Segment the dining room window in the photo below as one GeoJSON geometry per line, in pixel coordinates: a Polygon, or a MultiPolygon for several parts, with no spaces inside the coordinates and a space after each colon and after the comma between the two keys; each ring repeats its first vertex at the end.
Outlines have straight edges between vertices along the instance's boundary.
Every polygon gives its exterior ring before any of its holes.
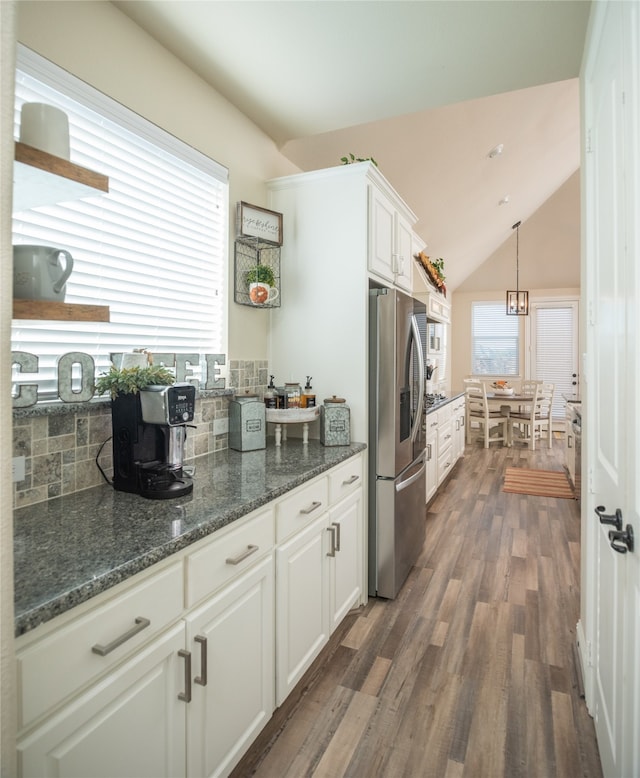
{"type": "Polygon", "coordinates": [[[472,360],[471,375],[517,376],[519,371],[519,353],[520,341],[519,318],[506,315],[504,300],[497,302],[476,301],[472,303],[472,360]]]}

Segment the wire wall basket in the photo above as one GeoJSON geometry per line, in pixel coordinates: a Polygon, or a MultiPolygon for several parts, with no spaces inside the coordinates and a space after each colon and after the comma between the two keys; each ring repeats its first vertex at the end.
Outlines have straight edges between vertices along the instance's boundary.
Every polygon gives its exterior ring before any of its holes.
{"type": "Polygon", "coordinates": [[[271,308],[280,307],[281,303],[280,286],[280,247],[250,237],[242,237],[235,240],[234,262],[235,272],[234,301],[238,303],[256,308],[271,308]]]}

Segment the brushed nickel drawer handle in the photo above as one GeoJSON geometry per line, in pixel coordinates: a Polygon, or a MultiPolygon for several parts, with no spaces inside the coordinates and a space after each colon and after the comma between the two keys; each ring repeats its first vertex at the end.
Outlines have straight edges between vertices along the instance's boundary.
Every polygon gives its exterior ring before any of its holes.
{"type": "Polygon", "coordinates": [[[304,515],[307,515],[311,513],[322,505],[322,502],[318,501],[313,501],[309,507],[304,509],[300,509],[300,513],[304,515]]]}
{"type": "Polygon", "coordinates": [[[226,558],[226,564],[232,565],[236,565],[238,564],[257,551],[259,547],[257,545],[253,545],[249,544],[245,551],[241,552],[238,556],[231,558],[226,558]]]}
{"type": "Polygon", "coordinates": [[[347,486],[352,484],[358,480],[359,480],[359,476],[354,474],[347,480],[343,481],[343,485],[347,486]]]}
{"type": "Polygon", "coordinates": [[[206,686],[208,674],[207,667],[207,637],[200,635],[195,636],[195,641],[200,644],[201,654],[201,675],[194,678],[194,683],[204,686],[206,686]]]}
{"type": "Polygon", "coordinates": [[[135,626],[106,645],[97,644],[92,647],[92,652],[101,656],[105,656],[136,635],[150,625],[150,620],[143,617],[137,617],[135,620],[135,626]]]}
{"type": "Polygon", "coordinates": [[[191,652],[181,648],[178,652],[178,656],[185,658],[185,671],[184,675],[185,687],[185,691],[178,694],[178,699],[186,703],[190,703],[192,698],[191,675],[191,652]]]}

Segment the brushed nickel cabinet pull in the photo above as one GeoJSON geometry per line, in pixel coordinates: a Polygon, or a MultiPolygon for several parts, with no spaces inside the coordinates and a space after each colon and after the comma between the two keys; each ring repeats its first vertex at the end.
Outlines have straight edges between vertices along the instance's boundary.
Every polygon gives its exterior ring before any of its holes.
{"type": "Polygon", "coordinates": [[[192,695],[191,684],[191,652],[181,648],[178,652],[178,656],[185,658],[185,671],[184,675],[185,687],[185,691],[178,694],[178,699],[190,704],[192,695]]]}
{"type": "Polygon", "coordinates": [[[343,481],[343,485],[350,485],[360,479],[358,475],[354,474],[347,480],[343,481]]]}
{"type": "Polygon", "coordinates": [[[327,552],[327,556],[331,557],[335,557],[336,549],[336,536],[335,525],[326,528],[327,532],[331,533],[331,549],[327,552]]]}
{"type": "Polygon", "coordinates": [[[319,501],[313,501],[309,507],[304,509],[300,509],[300,513],[304,515],[308,515],[309,514],[321,506],[323,504],[319,501]]]}
{"type": "Polygon", "coordinates": [[[133,637],[150,625],[150,620],[143,617],[137,617],[135,620],[135,626],[106,645],[97,644],[91,647],[92,652],[102,656],[106,656],[114,650],[133,637]]]}
{"type": "Polygon", "coordinates": [[[233,565],[237,565],[245,559],[257,551],[259,547],[257,545],[253,545],[249,544],[245,551],[241,552],[238,556],[231,558],[226,558],[226,564],[233,565]]]}
{"type": "Polygon", "coordinates": [[[207,638],[198,634],[195,639],[195,641],[200,644],[201,656],[201,675],[196,677],[193,682],[203,686],[207,686],[207,638]]]}
{"type": "Polygon", "coordinates": [[[340,553],[341,547],[341,525],[337,522],[333,522],[332,524],[336,529],[336,546],[335,550],[340,553]]]}

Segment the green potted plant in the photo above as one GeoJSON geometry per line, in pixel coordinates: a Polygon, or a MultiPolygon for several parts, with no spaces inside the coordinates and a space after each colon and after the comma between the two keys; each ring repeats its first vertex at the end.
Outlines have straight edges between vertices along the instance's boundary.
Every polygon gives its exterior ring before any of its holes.
{"type": "Polygon", "coordinates": [[[262,264],[257,264],[256,266],[248,271],[246,275],[246,282],[248,286],[253,283],[263,283],[272,288],[275,284],[275,279],[273,271],[268,265],[262,264]]]}
{"type": "Polygon", "coordinates": [[[98,395],[109,393],[112,400],[122,395],[136,394],[141,390],[153,385],[172,385],[175,381],[175,376],[165,367],[161,365],[151,365],[144,367],[137,367],[121,368],[111,367],[108,373],[100,375],[95,382],[95,388],[98,395]]]}

